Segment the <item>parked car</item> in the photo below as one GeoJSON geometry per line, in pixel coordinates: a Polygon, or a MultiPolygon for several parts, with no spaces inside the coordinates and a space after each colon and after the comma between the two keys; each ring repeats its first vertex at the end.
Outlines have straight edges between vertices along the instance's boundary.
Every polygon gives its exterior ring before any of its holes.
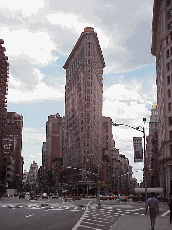
{"type": "Polygon", "coordinates": [[[52,195],[52,199],[56,198],[57,200],[58,198],[58,193],[53,193],[52,195]]]}
{"type": "Polygon", "coordinates": [[[48,198],[48,194],[47,193],[43,193],[42,195],[42,199],[46,198],[47,200],[48,198]]]}
{"type": "Polygon", "coordinates": [[[109,195],[109,200],[116,200],[117,199],[117,195],[109,195]]]}
{"type": "Polygon", "coordinates": [[[20,193],[19,195],[19,199],[22,198],[26,199],[25,198],[25,193],[20,193]]]}
{"type": "Polygon", "coordinates": [[[119,200],[123,201],[127,201],[127,196],[124,194],[119,194],[119,200]]]}

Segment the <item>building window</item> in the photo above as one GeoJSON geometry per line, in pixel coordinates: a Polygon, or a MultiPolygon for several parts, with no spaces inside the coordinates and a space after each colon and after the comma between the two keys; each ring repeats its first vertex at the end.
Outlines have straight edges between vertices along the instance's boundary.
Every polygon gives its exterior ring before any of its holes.
{"type": "Polygon", "coordinates": [[[86,126],[86,131],[89,131],[90,127],[88,126],[86,126]]]}
{"type": "Polygon", "coordinates": [[[172,156],[172,144],[168,147],[170,147],[170,156],[172,156]]]}
{"type": "Polygon", "coordinates": [[[167,3],[167,8],[171,3],[172,5],[172,0],[168,0],[167,3]]]}
{"type": "Polygon", "coordinates": [[[171,84],[170,83],[170,76],[167,76],[167,85],[171,84]]]}
{"type": "Polygon", "coordinates": [[[172,8],[168,13],[168,19],[172,18],[172,8]]]}
{"type": "Polygon", "coordinates": [[[90,107],[90,103],[87,103],[87,107],[89,110],[90,107]]]}
{"type": "Polygon", "coordinates": [[[171,110],[171,103],[172,102],[168,103],[168,112],[172,111],[171,110]]]}
{"type": "Polygon", "coordinates": [[[87,138],[89,138],[89,133],[87,133],[87,138]]]}
{"type": "Polygon", "coordinates": [[[166,45],[168,45],[170,41],[169,40],[169,36],[167,36],[166,39],[166,45]]]}
{"type": "Polygon", "coordinates": [[[85,115],[88,116],[90,116],[90,111],[85,111],[85,115]]]}
{"type": "Polygon", "coordinates": [[[170,89],[168,89],[167,94],[168,94],[168,98],[171,98],[171,93],[170,89]]]}
{"type": "Polygon", "coordinates": [[[169,131],[169,139],[172,140],[172,131],[169,131]]]}
{"type": "Polygon", "coordinates": [[[90,123],[90,118],[87,118],[87,123],[90,123]]]}
{"type": "Polygon", "coordinates": [[[170,55],[169,48],[166,52],[166,59],[168,59],[170,55]]]}
{"type": "Polygon", "coordinates": [[[172,116],[168,117],[168,123],[170,127],[172,124],[172,117],[170,117],[172,116]]]}
{"type": "Polygon", "coordinates": [[[172,23],[171,21],[168,25],[168,30],[172,28],[172,23]]]}
{"type": "Polygon", "coordinates": [[[170,63],[171,62],[167,63],[167,73],[170,69],[170,63]]]}

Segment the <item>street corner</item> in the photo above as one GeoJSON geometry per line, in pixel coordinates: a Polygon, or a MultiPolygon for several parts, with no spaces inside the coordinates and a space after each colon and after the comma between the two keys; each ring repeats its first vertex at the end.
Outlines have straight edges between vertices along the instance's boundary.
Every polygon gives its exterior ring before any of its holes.
{"type": "Polygon", "coordinates": [[[129,230],[133,229],[146,230],[150,230],[150,221],[147,215],[142,216],[122,215],[119,219],[110,229],[111,230],[123,230],[121,229],[129,230]]]}

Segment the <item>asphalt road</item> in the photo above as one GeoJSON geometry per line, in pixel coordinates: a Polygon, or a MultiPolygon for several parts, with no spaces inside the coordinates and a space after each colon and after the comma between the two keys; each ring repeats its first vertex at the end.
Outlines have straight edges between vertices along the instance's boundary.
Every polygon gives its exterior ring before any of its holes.
{"type": "Polygon", "coordinates": [[[31,201],[26,199],[10,198],[2,198],[0,201],[0,229],[7,230],[12,230],[10,229],[19,230],[40,230],[38,229],[45,230],[52,229],[67,230],[71,230],[84,213],[87,202],[84,202],[84,204],[78,205],[73,204],[73,202],[64,202],[61,198],[56,200],[57,199],[47,199],[49,200],[42,199],[35,201],[31,201]]]}
{"type": "MultiPolygon", "coordinates": [[[[31,201],[27,199],[21,199],[15,198],[0,198],[0,229],[7,230],[12,230],[10,229],[19,230],[45,230],[49,229],[76,230],[84,230],[88,229],[97,230],[108,230],[118,221],[121,216],[130,215],[136,216],[139,215],[144,215],[145,209],[145,203],[137,203],[130,201],[117,203],[116,201],[101,201],[101,207],[99,210],[97,205],[96,200],[83,199],[79,201],[73,201],[69,200],[66,202],[64,202],[63,198],[55,199],[40,199],[36,201],[31,201]]],[[[168,208],[167,204],[160,204],[160,216],[168,216],[168,208]]]]}

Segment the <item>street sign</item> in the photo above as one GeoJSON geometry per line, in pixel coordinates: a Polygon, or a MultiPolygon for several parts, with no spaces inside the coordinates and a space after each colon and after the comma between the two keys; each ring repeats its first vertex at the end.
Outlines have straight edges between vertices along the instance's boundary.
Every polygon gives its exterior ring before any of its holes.
{"type": "Polygon", "coordinates": [[[142,137],[133,137],[134,154],[134,162],[143,162],[143,156],[142,141],[142,137]]]}

